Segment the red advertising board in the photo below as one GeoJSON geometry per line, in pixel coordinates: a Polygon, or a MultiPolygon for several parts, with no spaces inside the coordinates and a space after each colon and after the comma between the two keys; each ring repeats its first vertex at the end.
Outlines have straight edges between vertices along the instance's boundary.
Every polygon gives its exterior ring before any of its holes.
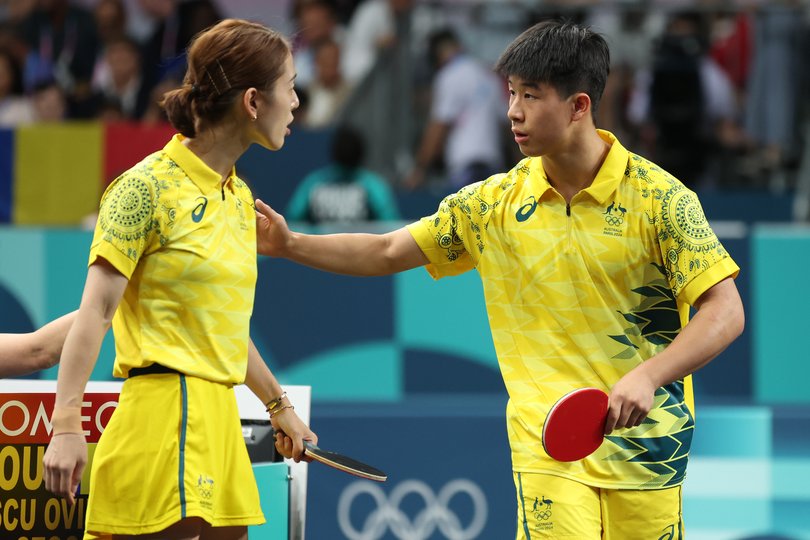
{"type": "Polygon", "coordinates": [[[11,540],[79,540],[83,534],[89,484],[89,472],[93,454],[99,438],[117,405],[118,392],[86,392],[82,405],[82,424],[88,445],[88,462],[83,475],[75,505],[71,505],[64,499],[54,496],[45,489],[44,480],[43,457],[49,441],[52,427],[50,422],[55,396],[53,392],[17,390],[20,386],[9,381],[0,381],[0,538],[11,540]]]}

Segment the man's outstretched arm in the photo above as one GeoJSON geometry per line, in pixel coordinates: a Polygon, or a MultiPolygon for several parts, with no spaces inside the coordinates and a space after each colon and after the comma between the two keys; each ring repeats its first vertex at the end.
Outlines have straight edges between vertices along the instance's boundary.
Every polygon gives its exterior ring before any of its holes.
{"type": "Polygon", "coordinates": [[[52,367],[58,363],[66,336],[76,316],[75,310],[48,323],[34,332],[22,334],[0,334],[0,378],[24,375],[52,367]]]}
{"type": "Polygon", "coordinates": [[[392,274],[428,264],[428,260],[408,230],[403,228],[384,234],[348,233],[324,235],[311,235],[290,231],[284,218],[267,204],[257,199],[256,203],[257,229],[257,249],[259,254],[288,259],[301,264],[325,271],[356,276],[376,276],[392,274]]]}

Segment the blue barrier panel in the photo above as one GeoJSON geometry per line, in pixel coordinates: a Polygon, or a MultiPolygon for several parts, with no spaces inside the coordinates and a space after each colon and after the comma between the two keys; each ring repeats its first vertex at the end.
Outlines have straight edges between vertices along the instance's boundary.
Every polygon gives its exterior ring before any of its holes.
{"type": "Polygon", "coordinates": [[[807,270],[810,265],[810,227],[759,226],[754,229],[752,240],[754,267],[753,299],[754,303],[753,322],[754,336],[753,349],[754,357],[755,397],[761,403],[810,403],[807,382],[810,378],[810,365],[806,340],[810,322],[808,307],[810,303],[810,289],[807,282],[807,270]]]}
{"type": "Polygon", "coordinates": [[[725,351],[692,376],[699,415],[701,403],[750,402],[752,395],[752,368],[751,341],[753,333],[751,322],[755,308],[751,301],[751,287],[754,271],[747,233],[722,236],[723,232],[720,228],[717,232],[725,248],[741,269],[735,282],[743,302],[747,323],[745,331],[725,351]]]}
{"type": "Polygon", "coordinates": [[[689,540],[738,540],[756,538],[810,540],[810,468],[810,437],[807,430],[810,425],[810,407],[774,407],[758,406],[754,407],[706,407],[699,410],[689,468],[684,490],[684,515],[689,540]]]}
{"type": "Polygon", "coordinates": [[[398,405],[362,404],[313,405],[311,424],[318,434],[320,447],[344,453],[381,469],[388,474],[388,482],[376,483],[359,479],[316,463],[309,464],[306,537],[330,539],[369,540],[473,538],[488,539],[515,538],[516,500],[505,426],[505,398],[484,398],[474,400],[409,399],[398,405]]]}
{"type": "Polygon", "coordinates": [[[288,384],[305,384],[313,387],[313,400],[365,399],[387,401],[398,399],[402,393],[401,354],[394,341],[393,277],[355,278],[320,272],[282,260],[261,258],[259,264],[259,280],[251,325],[251,334],[257,347],[274,372],[288,384]]]}
{"type": "MultiPolygon", "coordinates": [[[[437,540],[456,537],[490,539],[514,538],[517,509],[505,430],[504,398],[408,398],[400,404],[314,404],[311,424],[319,436],[321,446],[351,455],[385,471],[390,479],[382,485],[363,481],[315,463],[309,465],[307,532],[316,538],[437,540]],[[442,516],[459,525],[451,531],[441,531],[437,522],[442,516]],[[436,512],[424,512],[431,505],[436,512]]],[[[699,413],[684,495],[684,514],[688,538],[702,540],[743,540],[761,534],[798,540],[810,539],[810,445],[800,433],[773,430],[778,421],[795,422],[799,429],[810,421],[810,408],[730,407],[703,407],[699,413]],[[785,459],[783,447],[804,452],[785,459]]]]}
{"type": "Polygon", "coordinates": [[[289,539],[288,530],[289,502],[289,466],[283,462],[278,463],[257,463],[252,466],[259,492],[261,508],[266,520],[265,524],[258,526],[249,526],[249,532],[250,538],[266,540],[285,540],[289,539]]]}
{"type": "Polygon", "coordinates": [[[0,129],[0,223],[7,223],[11,221],[12,203],[13,160],[13,151],[14,131],[6,129],[0,129]]]}

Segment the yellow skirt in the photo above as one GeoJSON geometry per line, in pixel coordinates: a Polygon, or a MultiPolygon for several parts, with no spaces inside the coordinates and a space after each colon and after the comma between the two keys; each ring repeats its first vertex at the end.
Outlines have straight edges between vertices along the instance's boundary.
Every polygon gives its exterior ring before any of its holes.
{"type": "Polygon", "coordinates": [[[178,373],[141,375],[128,379],[123,385],[118,405],[98,443],[92,461],[85,538],[96,538],[114,534],[138,535],[158,532],[187,517],[200,517],[214,527],[264,524],[256,483],[243,437],[234,392],[231,387],[178,373]]]}

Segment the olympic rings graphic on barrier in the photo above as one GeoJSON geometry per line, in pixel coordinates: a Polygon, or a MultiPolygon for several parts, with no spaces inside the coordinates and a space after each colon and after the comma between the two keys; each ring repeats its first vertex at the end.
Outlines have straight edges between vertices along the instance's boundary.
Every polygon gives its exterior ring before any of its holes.
{"type": "Polygon", "coordinates": [[[456,479],[448,482],[436,495],[428,484],[418,480],[412,479],[398,484],[387,497],[380,487],[369,482],[357,481],[349,485],[340,495],[337,511],[340,529],[348,540],[380,540],[389,529],[398,540],[425,540],[431,537],[437,527],[447,540],[472,540],[478,537],[486,524],[488,507],[485,495],[478,485],[467,479],[456,479]],[[358,497],[367,494],[373,501],[375,508],[365,519],[359,531],[351,521],[352,507],[358,497]],[[455,512],[450,508],[449,503],[455,496],[462,494],[467,495],[473,504],[472,520],[465,527],[455,512]],[[424,503],[424,507],[411,518],[399,508],[405,497],[410,495],[419,496],[424,503]]]}

